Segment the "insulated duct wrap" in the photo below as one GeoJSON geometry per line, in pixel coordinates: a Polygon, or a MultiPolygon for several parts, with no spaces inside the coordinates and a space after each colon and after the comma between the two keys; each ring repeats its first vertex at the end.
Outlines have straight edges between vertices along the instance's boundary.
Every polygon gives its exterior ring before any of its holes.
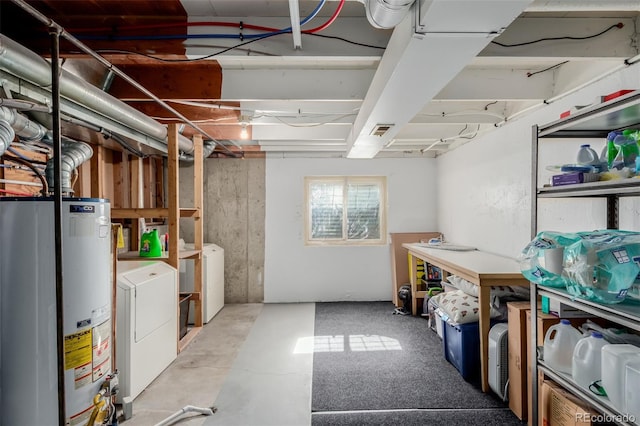
{"type": "Polygon", "coordinates": [[[48,131],[44,126],[32,121],[25,116],[12,109],[5,107],[0,107],[0,120],[6,120],[13,129],[18,137],[25,142],[31,142],[43,140],[47,135],[48,131]]]}
{"type": "MultiPolygon", "coordinates": [[[[93,154],[93,150],[89,144],[82,142],[65,142],[62,144],[61,163],[61,193],[73,193],[71,181],[74,170],[83,163],[91,158],[93,154]]],[[[45,172],[49,188],[54,188],[54,158],[48,160],[45,172]]]]}
{"type": "MultiPolygon", "coordinates": [[[[63,69],[60,75],[60,92],[62,96],[71,100],[155,139],[167,142],[167,130],[165,126],[87,82],[63,69]]],[[[41,87],[49,87],[51,83],[51,68],[49,63],[38,55],[0,33],[0,67],[18,77],[29,81],[41,87]]],[[[193,142],[186,137],[179,136],[179,149],[186,153],[193,153],[193,142]]]]}
{"type": "Polygon", "coordinates": [[[12,142],[15,136],[14,130],[11,126],[6,120],[0,119],[0,156],[2,156],[12,142]]]}
{"type": "Polygon", "coordinates": [[[367,18],[370,24],[376,28],[385,29],[395,28],[406,16],[414,2],[414,0],[365,0],[365,8],[367,18]]]}

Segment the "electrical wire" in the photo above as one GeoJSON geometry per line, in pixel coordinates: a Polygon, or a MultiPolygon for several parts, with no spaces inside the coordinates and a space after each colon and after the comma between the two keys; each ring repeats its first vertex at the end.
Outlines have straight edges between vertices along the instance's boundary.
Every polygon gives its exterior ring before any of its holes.
{"type": "Polygon", "coordinates": [[[502,47],[516,47],[533,44],[544,41],[569,40],[584,40],[594,38],[604,34],[609,31],[615,28],[621,29],[625,26],[620,22],[610,26],[606,29],[596,34],[581,37],[569,36],[563,36],[546,38],[542,38],[535,40],[520,43],[512,44],[506,44],[495,41],[491,41],[491,43],[496,44],[502,47]]]}
{"type": "MultiPolygon", "coordinates": [[[[267,33],[249,34],[230,34],[226,33],[212,34],[163,34],[123,36],[109,35],[105,36],[79,35],[77,39],[94,40],[122,41],[145,40],[174,40],[197,39],[240,39],[240,40],[257,38],[261,39],[266,36],[271,36],[288,33],[292,31],[291,27],[281,29],[265,27],[260,27],[262,30],[271,31],[267,33]]],[[[336,20],[344,5],[345,0],[341,0],[332,16],[326,22],[319,26],[308,30],[300,31],[303,33],[313,33],[321,31],[327,28],[336,20]]],[[[301,25],[305,24],[318,13],[325,1],[323,0],[321,2],[312,13],[301,21],[301,25]]],[[[239,27],[241,29],[248,28],[255,29],[259,27],[240,22],[239,27]]],[[[189,26],[189,22],[182,25],[189,26]]],[[[223,24],[221,23],[214,23],[217,25],[223,24]]],[[[225,26],[232,26],[225,23],[225,26]]]]}
{"type": "Polygon", "coordinates": [[[269,116],[289,127],[296,128],[317,127],[335,122],[343,118],[344,118],[356,115],[354,112],[349,114],[345,114],[337,116],[333,119],[322,122],[316,123],[312,123],[298,124],[287,122],[278,116],[273,115],[269,116]]]}
{"type": "Polygon", "coordinates": [[[420,113],[415,116],[418,117],[422,116],[426,117],[443,117],[441,118],[449,117],[453,117],[475,115],[481,115],[499,118],[504,120],[504,115],[497,113],[492,112],[485,109],[480,111],[476,110],[462,110],[462,111],[446,113],[447,112],[437,113],[420,113]]]}
{"type": "MultiPolygon", "coordinates": [[[[70,33],[93,32],[100,32],[105,31],[112,32],[116,30],[124,31],[129,30],[161,29],[174,28],[183,28],[203,26],[210,26],[229,27],[241,29],[249,29],[263,31],[282,31],[291,30],[291,26],[281,30],[279,29],[240,22],[236,23],[232,22],[216,21],[207,21],[185,22],[155,24],[145,24],[131,25],[116,27],[92,27],[68,29],[70,33]]],[[[300,21],[300,26],[304,25],[317,16],[319,12],[325,4],[327,0],[321,0],[314,10],[306,17],[300,21]]]]}
{"type": "MultiPolygon", "coordinates": [[[[225,53],[232,50],[238,50],[245,51],[249,53],[259,54],[265,56],[280,56],[277,54],[273,54],[265,52],[261,52],[249,49],[241,49],[246,45],[275,36],[280,35],[280,33],[277,33],[237,44],[231,47],[215,46],[184,43],[185,47],[204,48],[219,48],[224,50],[196,58],[181,58],[171,59],[144,53],[142,52],[123,49],[100,49],[96,50],[97,53],[106,54],[121,54],[141,56],[161,62],[172,63],[182,63],[195,62],[210,59],[214,57],[225,53]]],[[[381,50],[385,50],[387,46],[378,46],[359,42],[340,37],[321,34],[302,32],[305,35],[322,38],[339,40],[349,44],[369,48],[381,50]]],[[[71,51],[71,53],[80,53],[71,51]]]]}
{"type": "Polygon", "coordinates": [[[41,172],[36,169],[30,162],[22,159],[18,157],[9,156],[5,154],[2,157],[3,159],[17,163],[25,166],[32,170],[40,180],[42,184],[42,189],[43,187],[42,194],[44,195],[48,193],[48,186],[46,180],[41,172]]]}
{"type": "MultiPolygon", "coordinates": [[[[357,42],[346,39],[342,37],[337,36],[333,36],[322,34],[318,34],[314,33],[312,34],[308,34],[316,37],[339,40],[347,43],[359,46],[370,48],[382,50],[386,50],[386,46],[377,46],[364,43],[357,42]]],[[[306,34],[308,33],[303,33],[306,34]]]]}
{"type": "Polygon", "coordinates": [[[533,72],[527,72],[527,77],[531,77],[531,76],[545,72],[556,68],[559,67],[564,64],[568,63],[569,61],[567,60],[551,66],[541,70],[533,72]]]}
{"type": "Polygon", "coordinates": [[[271,35],[266,35],[260,38],[249,40],[226,48],[214,53],[197,58],[173,59],[169,59],[139,52],[120,49],[104,49],[96,50],[97,53],[104,54],[112,53],[115,54],[128,54],[137,55],[162,62],[173,63],[181,63],[194,62],[209,59],[227,52],[244,46],[253,43],[275,36],[280,34],[269,34],[271,35]]]}

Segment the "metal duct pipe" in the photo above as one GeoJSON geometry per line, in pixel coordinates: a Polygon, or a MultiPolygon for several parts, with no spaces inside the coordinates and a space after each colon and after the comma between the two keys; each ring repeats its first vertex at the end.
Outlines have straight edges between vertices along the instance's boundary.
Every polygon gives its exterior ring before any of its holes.
{"type": "Polygon", "coordinates": [[[16,135],[22,140],[26,142],[32,142],[41,140],[47,136],[48,129],[37,123],[32,121],[25,116],[12,109],[5,107],[0,107],[0,119],[8,122],[15,132],[16,135]]]}
{"type": "MultiPolygon", "coordinates": [[[[217,144],[216,142],[212,141],[204,141],[203,144],[203,158],[208,158],[214,150],[217,144]]],[[[189,162],[193,162],[194,160],[194,156],[190,154],[188,155],[183,154],[179,156],[179,160],[189,162]]]]}
{"type": "MultiPolygon", "coordinates": [[[[93,154],[93,150],[89,144],[82,142],[63,142],[61,156],[61,188],[62,193],[72,194],[73,192],[71,181],[73,172],[80,165],[91,158],[93,154]]],[[[45,172],[48,185],[52,189],[54,182],[54,158],[48,160],[45,172]]]]}
{"type": "Polygon", "coordinates": [[[14,130],[11,126],[6,120],[0,119],[0,155],[1,157],[12,142],[15,136],[14,130]]]}
{"type": "Polygon", "coordinates": [[[365,0],[365,8],[367,18],[371,25],[377,28],[384,29],[392,28],[399,24],[404,19],[415,0],[365,0]]]}
{"type": "MultiPolygon", "coordinates": [[[[65,70],[61,70],[60,77],[60,89],[61,95],[142,133],[163,141],[167,141],[167,130],[165,126],[87,82],[65,70]]],[[[12,74],[36,84],[41,87],[49,87],[51,83],[51,68],[49,63],[38,55],[0,33],[0,67],[12,74]]],[[[193,153],[193,142],[184,136],[179,136],[179,150],[188,153],[193,153]]]]}

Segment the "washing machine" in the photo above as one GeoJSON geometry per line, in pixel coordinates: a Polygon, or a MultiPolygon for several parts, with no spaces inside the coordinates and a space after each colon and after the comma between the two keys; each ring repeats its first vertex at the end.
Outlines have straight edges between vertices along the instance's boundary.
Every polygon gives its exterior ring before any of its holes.
{"type": "Polygon", "coordinates": [[[119,403],[126,397],[133,401],[159,374],[166,369],[177,356],[178,328],[177,310],[178,312],[177,270],[163,261],[119,261],[118,266],[116,301],[116,358],[115,362],[120,378],[120,391],[117,398],[119,403]]]}
{"type": "MultiPolygon", "coordinates": [[[[202,250],[203,274],[202,280],[203,302],[203,323],[207,323],[224,307],[224,249],[213,243],[205,243],[202,250]]],[[[180,292],[189,292],[193,291],[194,285],[194,262],[189,260],[181,260],[180,267],[180,292]]],[[[190,309],[189,316],[189,323],[194,324],[194,314],[193,309],[190,309]]],[[[186,250],[193,249],[194,244],[185,244],[186,250]]]]}

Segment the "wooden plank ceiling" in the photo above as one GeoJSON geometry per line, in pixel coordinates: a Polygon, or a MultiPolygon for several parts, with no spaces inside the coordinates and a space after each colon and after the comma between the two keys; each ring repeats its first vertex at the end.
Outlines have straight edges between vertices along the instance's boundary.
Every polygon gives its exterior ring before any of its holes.
{"type": "MultiPolygon", "coordinates": [[[[237,124],[240,113],[240,103],[221,102],[222,70],[215,60],[193,62],[186,61],[184,39],[142,40],[120,40],[124,36],[152,35],[160,30],[166,35],[181,35],[187,33],[187,15],[179,0],[148,1],[144,0],[117,1],[113,0],[28,0],[30,5],[60,25],[92,49],[98,52],[139,83],[199,126],[211,136],[219,140],[239,140],[241,127],[237,124]],[[184,103],[211,104],[211,109],[184,103]],[[118,40],[109,40],[109,36],[119,36],[118,40]]],[[[47,28],[10,1],[0,1],[0,26],[4,34],[45,57],[50,55],[50,41],[47,28]]],[[[117,76],[107,89],[108,93],[164,124],[179,121],[174,115],[117,76]]],[[[61,56],[72,62],[93,61],[65,40],[61,39],[61,56]]],[[[191,136],[195,131],[188,126],[184,130],[185,136],[191,136]]],[[[76,66],[76,69],[96,68],[76,66]]]]}

